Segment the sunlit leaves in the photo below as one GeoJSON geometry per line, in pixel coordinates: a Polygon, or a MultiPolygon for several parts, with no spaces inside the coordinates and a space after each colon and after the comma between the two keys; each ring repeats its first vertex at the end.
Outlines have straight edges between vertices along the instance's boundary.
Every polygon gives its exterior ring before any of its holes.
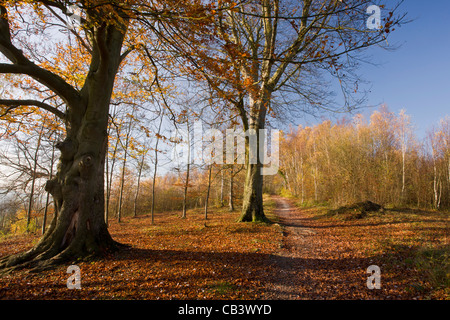
{"type": "Polygon", "coordinates": [[[420,141],[414,136],[413,125],[404,110],[396,114],[383,107],[371,114],[370,119],[365,119],[361,114],[349,119],[343,119],[335,123],[327,121],[312,127],[301,127],[286,134],[281,147],[282,171],[286,174],[287,189],[305,201],[326,201],[331,204],[340,205],[369,200],[384,204],[404,205],[405,204],[437,207],[438,203],[448,205],[449,171],[448,126],[446,120],[442,120],[440,127],[432,132],[426,140],[420,141]]]}

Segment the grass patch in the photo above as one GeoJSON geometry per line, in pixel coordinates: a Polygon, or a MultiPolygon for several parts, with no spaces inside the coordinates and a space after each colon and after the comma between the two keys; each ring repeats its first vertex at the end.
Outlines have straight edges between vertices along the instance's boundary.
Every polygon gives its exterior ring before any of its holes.
{"type": "Polygon", "coordinates": [[[382,274],[382,278],[387,279],[382,284],[386,290],[391,290],[390,297],[395,293],[411,299],[433,299],[446,300],[450,299],[450,264],[449,260],[450,248],[448,241],[450,214],[446,212],[405,208],[387,208],[376,210],[370,210],[356,204],[335,209],[320,207],[301,210],[306,214],[311,215],[324,232],[333,236],[333,240],[342,246],[346,246],[348,251],[362,259],[366,259],[371,263],[380,266],[382,274]]]}
{"type": "Polygon", "coordinates": [[[266,216],[270,221],[274,223],[278,223],[279,221],[279,217],[273,213],[276,207],[276,203],[269,194],[264,194],[263,197],[264,212],[266,216]]]}
{"type": "Polygon", "coordinates": [[[227,295],[238,290],[237,286],[227,281],[218,281],[220,282],[213,283],[208,285],[208,291],[216,295],[223,295],[221,296],[227,295]]]}
{"type": "Polygon", "coordinates": [[[414,262],[419,271],[425,274],[428,282],[434,290],[443,290],[446,295],[450,297],[450,262],[449,257],[450,247],[448,244],[447,246],[430,248],[424,247],[417,250],[414,262]]]}
{"type": "Polygon", "coordinates": [[[414,246],[401,244],[397,244],[393,243],[393,239],[388,239],[382,242],[383,256],[383,260],[385,267],[391,271],[400,268],[408,270],[415,270],[417,274],[414,280],[409,284],[408,291],[418,294],[422,294],[429,299],[450,299],[450,261],[449,259],[450,245],[433,245],[429,243],[414,246]]]}

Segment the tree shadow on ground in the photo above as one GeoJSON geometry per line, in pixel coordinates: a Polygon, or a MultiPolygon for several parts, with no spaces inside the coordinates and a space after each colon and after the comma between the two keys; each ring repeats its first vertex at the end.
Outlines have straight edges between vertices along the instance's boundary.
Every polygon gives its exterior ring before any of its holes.
{"type": "Polygon", "coordinates": [[[189,282],[199,286],[206,281],[222,281],[226,283],[234,283],[237,279],[256,280],[263,297],[269,299],[383,299],[387,297],[391,299],[405,299],[413,297],[415,293],[414,287],[417,283],[416,279],[411,277],[411,272],[406,272],[408,265],[401,265],[396,268],[388,267],[394,261],[404,258],[404,252],[400,255],[394,251],[362,258],[351,257],[336,259],[309,259],[283,256],[275,254],[227,252],[215,252],[143,249],[133,248],[117,254],[114,260],[127,261],[143,260],[149,263],[161,262],[165,265],[194,264],[198,270],[188,275],[179,275],[169,281],[176,283],[189,282]],[[372,265],[379,265],[382,269],[382,290],[369,290],[367,286],[367,279],[370,275],[366,269],[372,265]],[[412,283],[407,283],[410,278],[412,283]]]}

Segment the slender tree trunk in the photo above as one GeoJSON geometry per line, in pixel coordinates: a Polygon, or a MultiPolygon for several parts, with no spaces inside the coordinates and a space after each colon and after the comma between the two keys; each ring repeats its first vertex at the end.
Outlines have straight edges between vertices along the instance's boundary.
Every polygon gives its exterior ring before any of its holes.
{"type": "Polygon", "coordinates": [[[438,183],[437,168],[436,161],[433,153],[433,174],[434,172],[433,179],[433,183],[434,201],[434,207],[437,208],[438,208],[438,183]]]}
{"type": "MultiPolygon", "coordinates": [[[[313,148],[314,155],[313,160],[314,158],[314,169],[313,167],[314,173],[313,177],[314,183],[314,199],[316,203],[318,200],[318,185],[317,180],[318,171],[317,160],[316,147],[316,143],[314,139],[313,148]]],[[[313,137],[314,138],[315,140],[315,137],[313,137]]]]}
{"type": "Polygon", "coordinates": [[[126,162],[126,158],[123,162],[123,166],[122,166],[120,186],[119,193],[119,199],[117,207],[117,212],[116,217],[117,215],[117,220],[120,224],[121,220],[122,211],[123,201],[123,196],[124,184],[125,176],[126,162]]]}
{"type": "Polygon", "coordinates": [[[121,221],[122,210],[123,204],[123,194],[124,190],[125,174],[126,167],[129,143],[130,136],[132,124],[131,123],[132,120],[130,118],[130,122],[126,136],[126,138],[124,150],[124,156],[122,169],[121,176],[121,182],[119,196],[119,201],[118,206],[117,217],[119,224],[121,221]]]}
{"type": "Polygon", "coordinates": [[[208,218],[208,207],[210,192],[211,181],[212,169],[212,165],[213,164],[209,165],[209,169],[208,182],[207,191],[205,201],[205,208],[204,212],[205,222],[205,227],[206,225],[206,221],[208,218]]]}
{"type": "Polygon", "coordinates": [[[187,198],[189,182],[190,174],[190,164],[188,161],[186,172],[186,178],[184,186],[183,195],[183,199],[182,218],[184,219],[186,218],[187,208],[187,198]]]}
{"type": "Polygon", "coordinates": [[[449,158],[448,165],[448,175],[447,179],[448,185],[447,194],[448,192],[448,201],[447,205],[450,205],[450,160],[449,158]]]}
{"type": "Polygon", "coordinates": [[[188,121],[187,122],[187,146],[188,146],[187,150],[188,154],[187,159],[186,178],[184,188],[183,200],[182,209],[182,218],[184,219],[186,218],[187,206],[187,195],[189,184],[190,167],[191,159],[191,148],[190,127],[188,121]]]}
{"type": "Polygon", "coordinates": [[[154,222],[155,201],[155,186],[157,174],[158,162],[158,148],[160,139],[160,135],[164,116],[164,110],[161,115],[160,124],[159,122],[157,138],[155,148],[155,154],[154,156],[155,160],[154,165],[154,169],[152,183],[152,196],[151,215],[151,223],[153,226],[154,222]]]}
{"type": "Polygon", "coordinates": [[[233,165],[230,165],[230,173],[229,190],[229,210],[230,212],[234,211],[234,198],[233,191],[234,185],[233,187],[234,181],[234,176],[233,169],[233,165]]]}
{"type": "MultiPolygon", "coordinates": [[[[109,144],[108,142],[105,157],[105,180],[106,185],[105,196],[105,206],[104,219],[107,226],[108,226],[109,206],[109,196],[110,192],[109,177],[109,144]]],[[[108,129],[108,141],[110,135],[108,129]]]]}
{"type": "Polygon", "coordinates": [[[157,166],[158,164],[156,159],[155,158],[155,163],[153,176],[152,183],[152,196],[151,215],[151,223],[153,226],[154,222],[155,202],[155,189],[157,170],[157,166]]]}
{"type": "Polygon", "coordinates": [[[220,207],[223,207],[224,205],[224,182],[225,178],[224,177],[224,171],[222,166],[221,173],[221,181],[220,198],[220,207]]]}
{"type": "Polygon", "coordinates": [[[301,183],[301,202],[303,205],[304,201],[304,177],[303,160],[303,152],[301,152],[300,155],[300,165],[301,183]]]}
{"type": "Polygon", "coordinates": [[[405,166],[405,156],[406,151],[405,150],[404,151],[402,146],[402,148],[402,183],[401,196],[403,204],[405,201],[405,166]]]}
{"type": "Polygon", "coordinates": [[[137,204],[139,195],[140,187],[140,182],[143,168],[145,157],[145,153],[143,153],[142,158],[139,164],[138,173],[137,185],[136,190],[134,201],[134,217],[138,216],[137,215],[137,204]]]}
{"type": "Polygon", "coordinates": [[[442,190],[442,180],[440,175],[439,174],[438,183],[438,187],[437,185],[439,192],[437,196],[437,200],[436,209],[439,209],[441,204],[442,190]]]}
{"type": "Polygon", "coordinates": [[[107,177],[106,196],[105,221],[108,227],[109,215],[109,211],[111,195],[112,183],[114,171],[114,169],[116,161],[116,156],[119,142],[119,138],[117,138],[114,148],[112,158],[111,165],[109,168],[108,152],[106,152],[106,156],[105,158],[107,163],[106,164],[106,169],[107,167],[106,173],[107,177]]]}
{"type": "Polygon", "coordinates": [[[37,168],[38,158],[38,154],[40,149],[43,132],[44,128],[44,124],[42,124],[39,134],[35,152],[34,157],[34,162],[33,167],[31,184],[31,188],[28,206],[27,213],[27,222],[26,227],[27,233],[29,230],[30,232],[29,227],[31,220],[31,216],[33,204],[34,196],[35,185],[37,168]]]}
{"type": "MultiPolygon", "coordinates": [[[[46,233],[45,232],[47,218],[48,210],[50,202],[50,193],[47,193],[46,200],[46,205],[45,205],[43,221],[42,226],[42,234],[46,233]]],[[[52,150],[51,160],[50,169],[50,179],[54,178],[53,177],[53,170],[55,155],[55,148],[53,145],[52,150]]]]}
{"type": "Polygon", "coordinates": [[[287,179],[288,185],[287,189],[294,193],[292,194],[298,195],[298,172],[297,153],[297,146],[295,145],[294,149],[294,153],[292,158],[293,166],[292,168],[293,172],[293,187],[288,178],[288,181],[287,179]]]}

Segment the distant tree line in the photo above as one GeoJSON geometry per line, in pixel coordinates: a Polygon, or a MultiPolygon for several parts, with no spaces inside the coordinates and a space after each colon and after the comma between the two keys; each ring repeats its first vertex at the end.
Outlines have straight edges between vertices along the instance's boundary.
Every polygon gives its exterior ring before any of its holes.
{"type": "Polygon", "coordinates": [[[416,138],[410,118],[403,109],[398,115],[391,112],[385,106],[372,113],[369,120],[359,114],[351,119],[344,119],[333,124],[330,120],[311,127],[300,126],[285,134],[280,146],[281,170],[284,191],[298,197],[302,203],[313,203],[326,202],[332,205],[344,205],[349,203],[370,200],[384,205],[409,206],[440,209],[450,207],[450,120],[448,116],[442,119],[436,127],[430,129],[423,140],[416,138]]]}

